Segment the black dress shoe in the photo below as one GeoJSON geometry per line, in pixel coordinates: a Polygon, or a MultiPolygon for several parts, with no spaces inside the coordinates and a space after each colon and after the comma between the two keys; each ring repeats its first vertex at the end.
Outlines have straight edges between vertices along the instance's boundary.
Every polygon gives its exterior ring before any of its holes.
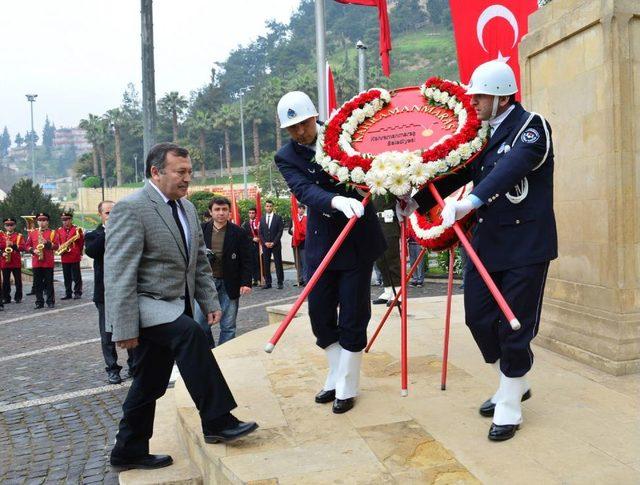
{"type": "MultiPolygon", "coordinates": [[[[398,299],[395,304],[395,306],[400,307],[401,305],[401,301],[402,300],[398,299]]],[[[386,305],[388,307],[390,307],[393,302],[393,300],[389,300],[386,305]]]]}
{"type": "Polygon", "coordinates": [[[519,425],[497,425],[492,423],[488,436],[488,439],[494,441],[504,441],[510,439],[515,435],[517,430],[519,429],[519,425]]]}
{"type": "Polygon", "coordinates": [[[108,380],[109,384],[119,384],[123,381],[122,380],[118,371],[112,371],[108,372],[108,380]]]}
{"type": "Polygon", "coordinates": [[[380,305],[382,304],[387,305],[389,301],[389,300],[381,298],[378,298],[374,300],[373,299],[372,304],[376,305],[380,305]]]}
{"type": "Polygon", "coordinates": [[[321,390],[315,397],[315,402],[321,404],[327,403],[331,402],[335,400],[335,390],[321,390]]]}
{"type": "Polygon", "coordinates": [[[73,299],[76,300],[81,299],[81,295],[77,294],[79,295],[74,295],[73,299]]]}
{"type": "Polygon", "coordinates": [[[205,442],[210,444],[230,442],[245,436],[258,429],[258,424],[254,422],[243,422],[233,418],[235,420],[236,424],[221,430],[205,432],[204,437],[205,442]]]}
{"type": "Polygon", "coordinates": [[[55,304],[53,303],[47,303],[47,308],[51,309],[55,307],[55,304]]]}
{"type": "Polygon", "coordinates": [[[40,309],[44,308],[44,304],[36,303],[34,307],[34,309],[40,309]]]}
{"type": "MultiPolygon", "coordinates": [[[[489,398],[480,406],[479,411],[480,414],[485,417],[493,417],[495,409],[495,405],[489,398]]],[[[531,391],[527,390],[522,397],[521,402],[528,400],[531,396],[531,391]]]]}
{"type": "Polygon", "coordinates": [[[280,283],[277,285],[277,289],[281,290],[282,288],[283,290],[283,285],[284,284],[280,283]]]}
{"type": "Polygon", "coordinates": [[[271,289],[272,287],[272,285],[270,284],[266,284],[261,287],[263,289],[271,289]]]}
{"type": "Polygon", "coordinates": [[[149,454],[141,457],[134,458],[120,457],[112,455],[111,454],[110,461],[111,466],[126,469],[155,469],[169,466],[173,464],[173,458],[169,455],[153,455],[149,454]]]}
{"type": "Polygon", "coordinates": [[[72,299],[72,296],[70,295],[65,295],[65,296],[60,299],[63,300],[68,300],[72,299]]]}
{"type": "Polygon", "coordinates": [[[354,407],[355,403],[355,398],[351,397],[353,398],[348,398],[343,400],[341,399],[335,399],[332,408],[333,413],[337,414],[341,414],[346,412],[350,410],[354,407]]]}

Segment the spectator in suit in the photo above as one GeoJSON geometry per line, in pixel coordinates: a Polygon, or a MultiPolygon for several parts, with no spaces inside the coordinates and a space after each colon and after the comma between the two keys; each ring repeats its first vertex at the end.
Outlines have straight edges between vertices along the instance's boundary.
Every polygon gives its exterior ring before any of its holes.
{"type": "Polygon", "coordinates": [[[253,286],[259,286],[261,278],[260,261],[259,262],[260,254],[259,247],[260,243],[259,222],[256,218],[257,211],[255,207],[253,207],[248,210],[249,220],[242,223],[242,227],[251,241],[251,264],[252,282],[253,286]]]}
{"type": "Polygon", "coordinates": [[[277,278],[277,289],[283,289],[284,275],[282,260],[282,256],[281,239],[284,227],[284,223],[282,217],[274,213],[274,205],[271,200],[267,200],[265,204],[265,215],[261,218],[259,226],[259,232],[262,246],[263,256],[263,264],[265,276],[265,284],[262,289],[268,289],[272,287],[271,269],[270,268],[272,254],[277,278]]]}
{"type": "MultiPolygon", "coordinates": [[[[104,284],[103,280],[105,243],[105,226],[114,205],[114,201],[101,201],[98,206],[98,212],[102,221],[95,230],[85,233],[85,253],[94,260],[94,288],[93,301],[97,308],[99,316],[99,327],[102,351],[106,367],[109,384],[120,384],[122,380],[120,373],[122,367],[117,364],[117,353],[115,344],[112,340],[112,334],[105,329],[104,284]]],[[[133,377],[133,350],[127,350],[128,357],[127,361],[128,370],[124,378],[133,377]]]]}
{"type": "MultiPolygon", "coordinates": [[[[218,299],[222,312],[220,327],[219,345],[233,339],[236,335],[236,321],[240,296],[246,295],[251,292],[251,242],[242,228],[229,221],[231,203],[226,197],[214,197],[209,204],[210,220],[202,225],[204,240],[211,266],[218,299]]],[[[205,315],[197,307],[196,319],[207,335],[210,348],[216,346],[205,315]]]]}

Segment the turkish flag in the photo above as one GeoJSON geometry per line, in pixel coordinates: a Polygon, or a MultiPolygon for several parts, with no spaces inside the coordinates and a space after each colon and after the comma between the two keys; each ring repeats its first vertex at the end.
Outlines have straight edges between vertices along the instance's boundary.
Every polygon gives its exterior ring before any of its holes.
{"type": "Polygon", "coordinates": [[[382,65],[383,74],[388,77],[390,76],[390,52],[392,49],[391,36],[391,32],[388,14],[387,4],[387,0],[335,0],[338,2],[344,4],[352,4],[356,5],[377,7],[380,28],[379,41],[379,48],[382,65]]]}
{"type": "Polygon", "coordinates": [[[457,49],[460,80],[467,85],[475,68],[482,63],[492,60],[501,60],[508,63],[514,71],[520,90],[520,74],[518,56],[518,46],[521,39],[528,31],[528,16],[538,8],[537,0],[450,0],[450,7],[453,23],[457,49]]]}
{"type": "Polygon", "coordinates": [[[231,209],[232,211],[231,216],[231,220],[234,224],[239,225],[241,224],[241,219],[239,207],[236,200],[235,193],[236,192],[232,191],[232,205],[231,209]]]}

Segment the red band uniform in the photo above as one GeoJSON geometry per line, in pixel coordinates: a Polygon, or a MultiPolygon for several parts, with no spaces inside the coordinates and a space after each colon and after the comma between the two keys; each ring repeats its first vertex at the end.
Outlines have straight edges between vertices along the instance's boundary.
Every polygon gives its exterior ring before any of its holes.
{"type": "MultiPolygon", "coordinates": [[[[34,290],[36,298],[36,308],[43,308],[45,301],[44,297],[46,297],[47,306],[52,309],[55,304],[55,298],[53,282],[54,258],[54,252],[59,246],[59,242],[55,231],[47,227],[42,229],[39,228],[31,231],[28,236],[26,244],[26,250],[32,254],[32,264],[34,283],[34,290]],[[40,256],[38,256],[40,243],[43,245],[40,256]]],[[[36,216],[38,221],[44,220],[49,221],[49,216],[45,213],[40,213],[36,216]]]]}
{"type": "Polygon", "coordinates": [[[21,268],[21,253],[25,251],[25,239],[22,234],[15,232],[16,220],[12,218],[5,218],[4,223],[6,232],[2,233],[4,244],[0,243],[0,248],[2,252],[0,259],[0,268],[2,272],[2,301],[9,304],[11,300],[11,276],[15,285],[14,302],[19,303],[23,299],[21,268]],[[7,258],[6,248],[12,248],[10,254],[7,258]]]}
{"type": "Polygon", "coordinates": [[[82,229],[70,223],[66,228],[64,224],[66,220],[71,222],[72,214],[66,212],[61,215],[64,225],[56,230],[57,235],[60,246],[71,239],[76,238],[71,244],[68,249],[61,254],[61,261],[62,265],[65,289],[65,295],[62,299],[64,300],[73,298],[78,299],[81,297],[83,288],[80,267],[84,244],[84,234],[82,229]]]}

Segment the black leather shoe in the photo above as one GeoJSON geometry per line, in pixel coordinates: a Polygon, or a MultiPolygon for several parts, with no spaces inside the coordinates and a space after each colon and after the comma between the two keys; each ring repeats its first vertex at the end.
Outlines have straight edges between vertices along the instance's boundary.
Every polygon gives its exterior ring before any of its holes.
{"type": "Polygon", "coordinates": [[[111,454],[110,461],[111,466],[126,469],[155,469],[169,466],[173,464],[173,458],[169,455],[153,455],[149,454],[141,457],[134,458],[120,457],[112,455],[111,454]]]}
{"type": "Polygon", "coordinates": [[[488,436],[488,439],[494,441],[504,441],[510,439],[515,436],[516,432],[519,428],[519,425],[497,425],[492,423],[488,436]]]}
{"type": "Polygon", "coordinates": [[[277,289],[281,289],[279,290],[283,289],[283,283],[278,283],[277,288],[277,289]]]}
{"type": "MultiPolygon", "coordinates": [[[[493,417],[495,409],[495,405],[489,398],[480,406],[479,411],[480,414],[485,417],[493,417]]],[[[531,396],[531,391],[527,390],[522,397],[521,402],[528,400],[531,396]]]]}
{"type": "Polygon", "coordinates": [[[315,397],[315,402],[321,404],[327,403],[331,402],[335,400],[335,390],[321,390],[315,397]]]}
{"type": "MultiPolygon", "coordinates": [[[[395,306],[400,307],[401,305],[401,301],[400,299],[396,301],[395,306]]],[[[391,300],[387,302],[386,306],[389,307],[390,307],[393,302],[393,300],[391,300]]]]}
{"type": "Polygon", "coordinates": [[[122,380],[131,379],[133,378],[133,372],[131,369],[127,369],[126,371],[125,369],[123,376],[122,375],[122,380]]]}
{"type": "Polygon", "coordinates": [[[60,299],[63,300],[68,300],[72,299],[72,296],[70,295],[65,295],[65,296],[60,299]]]}
{"type": "Polygon", "coordinates": [[[222,430],[209,432],[205,433],[204,438],[205,442],[210,444],[230,442],[245,436],[258,429],[258,424],[254,422],[244,422],[236,420],[237,424],[222,430]]]}
{"type": "Polygon", "coordinates": [[[77,294],[79,295],[74,295],[73,299],[76,300],[81,299],[81,295],[77,294]]]}
{"type": "Polygon", "coordinates": [[[47,303],[47,308],[51,309],[55,307],[55,304],[53,303],[47,303]]]}
{"type": "Polygon", "coordinates": [[[119,384],[123,381],[122,380],[118,371],[112,371],[108,372],[108,380],[109,384],[119,384]]]}
{"type": "Polygon", "coordinates": [[[372,304],[376,305],[380,305],[382,304],[387,305],[389,301],[389,300],[381,298],[378,298],[374,300],[373,299],[372,304]]]}
{"type": "Polygon", "coordinates": [[[341,399],[335,399],[332,408],[333,413],[337,414],[341,414],[346,412],[350,410],[354,407],[355,403],[355,398],[351,397],[353,398],[348,398],[343,400],[341,399]]]}
{"type": "Polygon", "coordinates": [[[34,307],[34,309],[40,309],[44,308],[44,304],[36,303],[34,307]]]}
{"type": "Polygon", "coordinates": [[[272,285],[270,284],[266,284],[261,287],[263,289],[271,289],[272,287],[272,285]]]}

